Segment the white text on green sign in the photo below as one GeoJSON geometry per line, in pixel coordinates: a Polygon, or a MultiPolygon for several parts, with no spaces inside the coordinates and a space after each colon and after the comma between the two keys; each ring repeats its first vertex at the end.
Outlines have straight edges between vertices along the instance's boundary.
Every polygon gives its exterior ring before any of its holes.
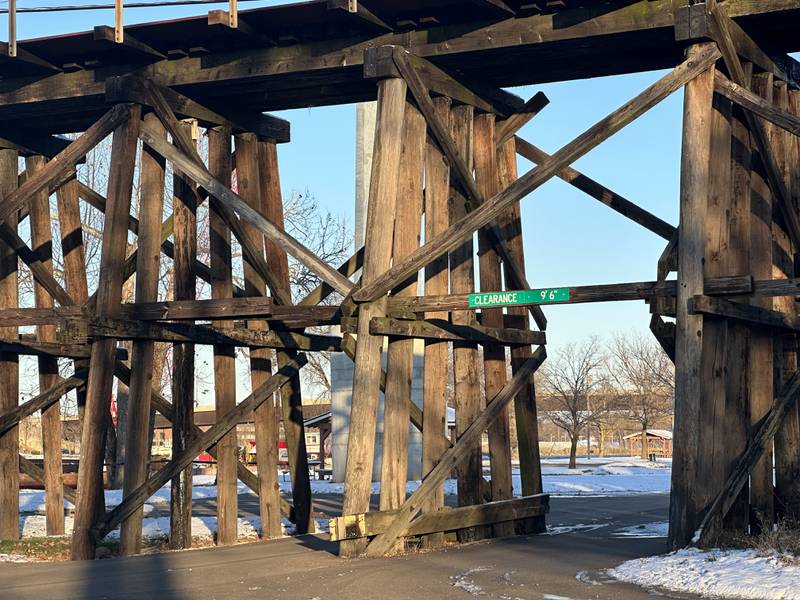
{"type": "Polygon", "coordinates": [[[557,303],[566,302],[570,300],[569,288],[547,288],[542,289],[500,292],[494,292],[475,294],[471,294],[469,298],[469,306],[472,308],[508,306],[520,305],[537,304],[557,303]]]}

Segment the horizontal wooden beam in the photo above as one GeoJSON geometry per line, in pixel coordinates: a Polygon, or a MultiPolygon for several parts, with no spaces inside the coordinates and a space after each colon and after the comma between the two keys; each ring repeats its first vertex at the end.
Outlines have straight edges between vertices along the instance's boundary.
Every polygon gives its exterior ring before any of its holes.
{"type": "Polygon", "coordinates": [[[233,298],[202,300],[190,300],[138,303],[130,305],[123,305],[123,310],[126,317],[133,320],[151,321],[168,320],[218,320],[250,318],[263,318],[271,316],[273,305],[272,298],[260,296],[259,297],[233,298]]]}
{"type": "Polygon", "coordinates": [[[797,315],[791,315],[753,305],[745,304],[724,299],[711,297],[703,295],[695,295],[689,301],[689,314],[700,314],[733,319],[774,328],[795,331],[800,330],[797,315]]]}
{"type": "Polygon", "coordinates": [[[106,79],[106,99],[110,102],[133,102],[153,106],[146,86],[153,86],[157,88],[169,105],[173,112],[182,117],[197,119],[203,127],[228,126],[236,132],[253,133],[260,137],[280,143],[288,143],[291,138],[289,121],[270,115],[254,112],[249,114],[229,107],[220,111],[211,109],[197,102],[189,97],[166,86],[161,86],[137,76],[128,75],[117,77],[106,79]]]}
{"type": "Polygon", "coordinates": [[[486,327],[478,325],[458,325],[442,319],[414,320],[407,320],[388,317],[375,317],[370,322],[370,333],[374,335],[380,335],[435,340],[458,341],[467,341],[483,344],[496,344],[514,346],[544,345],[546,341],[545,332],[519,329],[486,327]]]}
{"type": "Polygon", "coordinates": [[[94,27],[93,36],[95,43],[102,46],[106,52],[123,55],[123,59],[138,62],[154,62],[168,58],[162,53],[137,39],[127,30],[121,42],[115,38],[115,31],[113,27],[101,25],[94,27]]]}
{"type": "MultiPolygon", "coordinates": [[[[412,521],[405,535],[412,536],[451,531],[471,527],[521,520],[532,517],[545,515],[549,510],[549,494],[538,494],[514,499],[494,501],[482,504],[452,508],[446,507],[439,511],[422,514],[412,521]]],[[[336,517],[329,520],[330,541],[368,537],[384,533],[397,514],[397,511],[378,511],[359,514],[336,517]]]]}
{"type": "MultiPolygon", "coordinates": [[[[374,86],[364,85],[360,72],[365,48],[388,44],[403,45],[412,53],[432,61],[443,68],[454,65],[466,74],[502,88],[539,83],[668,68],[679,60],[683,43],[674,41],[676,0],[614,0],[561,10],[557,19],[551,14],[537,14],[511,19],[477,21],[427,26],[415,31],[353,35],[350,31],[337,37],[275,47],[254,44],[251,48],[221,47],[207,54],[162,61],[144,66],[118,63],[102,66],[102,72],[90,68],[36,79],[5,80],[0,95],[0,120],[15,121],[24,116],[53,133],[77,130],[63,118],[65,108],[81,107],[85,111],[81,118],[87,121],[103,111],[104,78],[138,71],[162,85],[198,92],[198,101],[244,93],[261,101],[260,108],[273,110],[374,99],[374,86]]],[[[797,18],[795,0],[728,0],[725,5],[730,16],[746,20],[748,30],[760,39],[769,39],[785,52],[800,50],[800,44],[788,19],[797,18]]]]}
{"type": "MultiPolygon", "coordinates": [[[[532,302],[541,305],[572,304],[601,302],[647,300],[663,296],[675,296],[677,291],[677,281],[653,281],[552,288],[547,289],[568,289],[567,298],[550,300],[536,300],[532,302]]],[[[481,306],[471,306],[470,294],[454,294],[452,295],[405,297],[389,298],[387,311],[391,314],[406,315],[410,313],[420,313],[440,311],[467,310],[479,310],[481,306]]],[[[705,294],[722,295],[744,295],[754,292],[755,284],[749,276],[708,279],[705,286],[705,294]]],[[[794,293],[795,287],[787,283],[783,289],[786,296],[794,293]]],[[[526,305],[524,302],[514,305],[526,305]]],[[[793,280],[781,280],[788,282],[793,280]]]]}
{"type": "MultiPolygon", "coordinates": [[[[24,473],[42,485],[46,485],[44,473],[44,469],[40,467],[34,462],[23,455],[19,455],[19,470],[24,473]]],[[[63,491],[64,499],[68,501],[74,505],[77,504],[77,490],[65,484],[63,486],[63,491]]]]}
{"type": "MultiPolygon", "coordinates": [[[[207,345],[224,345],[255,348],[269,348],[324,352],[337,352],[341,350],[341,338],[334,336],[307,334],[279,330],[257,331],[243,329],[219,328],[208,325],[197,325],[185,323],[150,322],[96,318],[89,322],[87,334],[89,339],[102,338],[149,340],[174,343],[191,343],[207,345]]],[[[76,339],[80,339],[81,333],[79,329],[71,333],[76,339]]]]}

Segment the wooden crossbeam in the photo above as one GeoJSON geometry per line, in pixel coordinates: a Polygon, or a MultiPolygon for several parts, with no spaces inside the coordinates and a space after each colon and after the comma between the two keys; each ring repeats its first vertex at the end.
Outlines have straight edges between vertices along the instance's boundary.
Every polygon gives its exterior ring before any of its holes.
{"type": "Polygon", "coordinates": [[[593,149],[714,64],[720,56],[718,49],[709,47],[696,57],[684,62],[633,99],[600,121],[563,147],[548,160],[536,167],[520,178],[513,184],[440,234],[381,276],[353,293],[353,299],[358,302],[373,300],[383,295],[407,278],[415,274],[428,263],[456,247],[478,229],[497,219],[522,198],[546,182],[567,166],[593,149]]]}
{"type": "Polygon", "coordinates": [[[722,95],[748,111],[762,118],[795,135],[800,137],[800,117],[779,108],[748,89],[731,81],[721,73],[715,72],[715,90],[722,95]]]}
{"type": "MultiPolygon", "coordinates": [[[[415,536],[438,532],[445,532],[470,527],[516,521],[544,515],[549,511],[549,497],[546,493],[536,495],[453,508],[445,508],[441,510],[420,515],[410,523],[406,536],[415,536]]],[[[396,516],[398,511],[381,511],[336,517],[329,520],[330,541],[368,537],[384,533],[396,516]]]]}
{"type": "Polygon", "coordinates": [[[113,107],[79,137],[51,160],[36,174],[27,178],[23,184],[0,202],[0,222],[5,222],[11,214],[25,206],[34,194],[44,189],[49,190],[52,183],[60,178],[119,125],[125,122],[130,116],[130,106],[123,104],[118,104],[113,107]]]}
{"type": "Polygon", "coordinates": [[[455,444],[444,453],[440,461],[431,472],[426,475],[421,485],[403,504],[385,531],[374,538],[367,548],[366,554],[373,557],[382,556],[394,546],[398,538],[406,534],[412,520],[421,510],[424,502],[435,490],[468,455],[474,444],[479,442],[484,432],[501,414],[546,358],[546,350],[541,346],[507,384],[491,401],[487,402],[486,408],[463,433],[455,444]]]}
{"type": "Polygon", "coordinates": [[[365,6],[364,2],[360,0],[328,0],[327,5],[328,10],[334,10],[344,12],[353,16],[384,31],[389,32],[393,31],[393,27],[388,22],[372,9],[365,6]]]}
{"type": "Polygon", "coordinates": [[[261,137],[273,140],[277,143],[285,143],[290,141],[290,124],[287,120],[261,113],[246,114],[228,109],[222,114],[199,103],[189,97],[166,86],[160,86],[150,81],[134,75],[125,75],[106,79],[106,99],[111,102],[136,102],[153,107],[153,101],[149,91],[156,88],[172,111],[181,117],[197,119],[199,124],[205,127],[224,126],[231,127],[234,132],[251,132],[261,137]]]}
{"type": "Polygon", "coordinates": [[[728,513],[748,480],[751,472],[771,443],[787,415],[795,406],[800,395],[800,373],[795,373],[783,386],[771,409],[760,422],[742,454],[734,467],[723,488],[709,507],[692,540],[692,545],[705,546],[714,542],[722,527],[722,521],[728,513]]]}
{"type": "MultiPolygon", "coordinates": [[[[0,351],[17,354],[34,356],[77,359],[84,358],[88,358],[90,354],[90,346],[80,343],[69,343],[54,341],[40,341],[33,339],[12,339],[0,338],[0,351]]],[[[126,356],[126,353],[121,356],[126,356]]]]}
{"type": "Polygon", "coordinates": [[[0,148],[17,150],[21,156],[41,155],[50,158],[55,156],[69,146],[72,140],[60,136],[40,135],[31,133],[27,131],[18,129],[4,128],[0,134],[0,148]]]}
{"type": "MultiPolygon", "coordinates": [[[[642,300],[675,295],[677,291],[677,282],[672,281],[653,281],[581,286],[562,288],[546,288],[547,290],[560,289],[568,289],[568,299],[536,299],[531,301],[545,305],[642,300]]],[[[481,306],[471,306],[469,293],[437,296],[423,296],[404,298],[389,298],[387,310],[391,314],[404,315],[412,313],[459,310],[479,310],[481,306]]],[[[705,283],[705,293],[715,295],[734,295],[758,293],[756,285],[749,276],[730,277],[707,279],[705,283]]],[[[765,281],[761,289],[774,295],[784,294],[789,295],[797,293],[798,280],[782,280],[770,288],[765,281]]],[[[526,305],[523,301],[515,306],[526,305]]]]}
{"type": "Polygon", "coordinates": [[[98,44],[105,48],[107,52],[118,52],[123,49],[126,58],[142,59],[148,62],[153,62],[166,59],[164,54],[135,38],[129,32],[118,39],[118,31],[109,26],[102,25],[100,26],[95,26],[93,32],[93,40],[98,44]]]}
{"type": "Polygon", "coordinates": [[[261,386],[225,415],[218,419],[215,425],[192,440],[181,454],[172,458],[170,462],[133,492],[91,529],[96,539],[102,539],[154,493],[178,473],[190,465],[196,456],[215,445],[220,439],[237,425],[244,417],[269,399],[308,362],[304,354],[300,354],[280,369],[261,386]]]}
{"type": "MultiPolygon", "coordinates": [[[[764,123],[746,110],[745,114],[749,128],[754,138],[772,190],[777,201],[780,212],[784,219],[788,233],[795,247],[800,247],[800,219],[776,158],[774,150],[767,133],[764,123]]],[[[707,0],[705,5],[709,15],[712,35],[717,43],[733,81],[742,87],[747,87],[749,83],[738,55],[733,32],[740,32],[735,38],[739,41],[750,38],[741,29],[718,5],[715,0],[707,0]]]]}
{"type": "Polygon", "coordinates": [[[796,331],[800,330],[798,323],[797,315],[788,314],[754,305],[745,304],[720,298],[715,298],[703,295],[695,295],[690,299],[689,308],[689,314],[699,314],[729,318],[783,330],[796,331]]]}
{"type": "MultiPolygon", "coordinates": [[[[31,460],[22,455],[19,455],[19,470],[29,476],[40,484],[45,485],[45,479],[44,470],[31,460]]],[[[77,501],[77,491],[73,488],[64,484],[63,487],[63,495],[65,499],[74,505],[77,501]]]]}
{"type": "Polygon", "coordinates": [[[495,145],[499,148],[537,115],[549,104],[549,100],[543,92],[538,92],[528,100],[522,108],[503,121],[497,123],[495,130],[495,145]]]}
{"type": "MultiPolygon", "coordinates": [[[[137,303],[123,308],[130,319],[154,321],[161,320],[217,320],[243,318],[264,318],[272,315],[273,307],[272,299],[267,297],[251,297],[247,298],[233,298],[202,300],[190,300],[137,303]]],[[[309,314],[312,310],[306,310],[303,314],[309,314]]]]}
{"type": "Polygon", "coordinates": [[[12,410],[7,412],[0,416],[0,437],[18,424],[21,420],[30,416],[38,411],[47,409],[69,392],[86,384],[87,370],[82,370],[67,378],[60,378],[56,383],[46,390],[12,410]]]}
{"type": "MultiPolygon", "coordinates": [[[[561,179],[629,219],[635,222],[665,239],[669,240],[675,233],[677,229],[673,226],[627,199],[571,167],[565,167],[556,175],[561,179]]],[[[517,135],[515,139],[517,153],[535,164],[541,164],[550,159],[550,155],[517,135]]]]}
{"type": "Polygon", "coordinates": [[[351,283],[336,270],[320,259],[310,250],[247,204],[244,200],[213,177],[205,167],[188,157],[174,146],[156,135],[144,124],[140,129],[140,137],[149,146],[168,160],[199,185],[206,189],[212,196],[229,205],[242,219],[246,220],[285,251],[307,267],[343,295],[347,295],[352,287],[351,283]]]}
{"type": "MultiPolygon", "coordinates": [[[[451,134],[439,118],[426,86],[419,75],[417,68],[428,62],[411,55],[401,48],[391,47],[392,57],[398,70],[407,83],[410,90],[421,110],[435,139],[442,149],[451,166],[451,172],[455,172],[455,178],[466,192],[467,210],[474,210],[486,203],[480,191],[471,172],[457,147],[451,134]]],[[[524,271],[512,255],[502,232],[496,225],[486,224],[485,230],[494,247],[512,275],[512,286],[524,289],[530,288],[524,271]]],[[[530,313],[541,330],[546,329],[547,320],[540,308],[533,306],[530,313]]]]}
{"type": "Polygon", "coordinates": [[[518,345],[542,345],[546,343],[545,332],[516,329],[489,327],[477,325],[458,325],[442,319],[416,320],[407,320],[388,317],[375,317],[370,322],[370,333],[374,335],[381,335],[436,340],[459,341],[468,341],[483,344],[497,344],[513,346],[518,345]]]}
{"type": "Polygon", "coordinates": [[[189,323],[162,323],[96,318],[89,321],[88,334],[90,338],[143,339],[174,343],[191,343],[212,345],[217,344],[258,348],[270,348],[324,352],[340,352],[340,338],[333,336],[306,334],[277,330],[257,331],[238,329],[224,329],[208,325],[197,325],[189,323]]]}

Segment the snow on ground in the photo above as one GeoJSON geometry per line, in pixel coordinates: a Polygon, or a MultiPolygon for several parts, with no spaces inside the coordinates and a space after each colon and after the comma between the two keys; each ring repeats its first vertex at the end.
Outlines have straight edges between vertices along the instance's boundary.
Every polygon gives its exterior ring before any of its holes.
{"type": "Polygon", "coordinates": [[[662,522],[653,522],[619,529],[612,533],[613,537],[628,538],[665,538],[668,534],[668,524],[667,520],[662,522]]]}
{"type": "MultiPolygon", "coordinates": [[[[568,459],[543,459],[542,469],[544,492],[553,495],[562,496],[586,496],[627,495],[649,493],[668,493],[670,488],[671,470],[671,461],[654,462],[628,457],[610,457],[608,458],[580,459],[577,469],[568,469],[568,459]]],[[[311,486],[313,494],[343,494],[344,484],[327,481],[311,480],[311,486]]],[[[514,495],[521,496],[521,479],[518,468],[513,468],[514,495]]],[[[445,495],[457,495],[456,481],[448,478],[444,485],[445,495]]],[[[279,484],[283,493],[291,493],[291,483],[287,477],[279,476],[279,484]]],[[[420,481],[408,481],[407,486],[407,493],[412,493],[420,486],[420,481]]],[[[380,483],[372,483],[372,494],[380,493],[380,483]]]]}
{"type": "Polygon", "coordinates": [[[670,554],[631,560],[607,572],[617,579],[652,589],[664,589],[675,592],[690,593],[710,597],[762,600],[800,600],[800,564],[795,557],[793,562],[777,555],[766,555],[753,550],[711,550],[685,549],[670,554]]]}
{"type": "Polygon", "coordinates": [[[608,523],[595,523],[591,524],[580,524],[568,525],[548,526],[546,531],[543,535],[551,536],[560,535],[577,531],[585,531],[583,532],[593,531],[608,526],[608,523]]]}

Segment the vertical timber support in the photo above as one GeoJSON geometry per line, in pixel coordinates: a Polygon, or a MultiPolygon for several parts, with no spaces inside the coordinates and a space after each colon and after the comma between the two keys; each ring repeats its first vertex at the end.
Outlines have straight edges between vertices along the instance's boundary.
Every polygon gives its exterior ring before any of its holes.
{"type": "MultiPolygon", "coordinates": [[[[446,341],[426,341],[424,350],[423,401],[423,446],[422,473],[428,473],[435,467],[446,450],[444,434],[447,430],[447,409],[449,345],[446,341]]],[[[437,143],[430,136],[427,141],[425,160],[425,240],[430,240],[449,227],[448,199],[449,195],[449,166],[437,143]]],[[[446,295],[449,291],[449,278],[448,259],[446,254],[425,266],[425,295],[446,295]]],[[[449,129],[451,100],[443,95],[432,100],[439,120],[449,129]]],[[[439,485],[426,503],[425,512],[434,512],[444,507],[444,489],[439,485]]],[[[424,535],[423,542],[426,547],[433,548],[444,545],[443,533],[424,535]]],[[[429,318],[448,319],[448,312],[428,313],[429,318]]]]}
{"type": "MultiPolygon", "coordinates": [[[[681,174],[677,309],[674,447],[668,543],[672,547],[685,547],[692,538],[699,521],[700,507],[696,490],[700,407],[702,388],[701,364],[703,345],[703,316],[688,314],[688,302],[692,296],[703,292],[706,203],[708,198],[714,67],[711,67],[686,84],[684,100],[683,145],[681,164],[681,174]]],[[[702,44],[692,46],[686,51],[689,59],[699,54],[706,47],[702,44]]]]}
{"type": "MultiPolygon", "coordinates": [[[[19,536],[19,431],[17,426],[0,436],[0,540],[16,540],[19,536]]],[[[18,304],[18,259],[16,253],[4,242],[0,242],[0,308],[16,308],[18,304]]],[[[10,353],[0,353],[0,413],[4,413],[17,407],[19,403],[19,364],[18,355],[10,353]]],[[[18,151],[3,149],[0,152],[0,202],[18,187],[18,151]]],[[[0,328],[0,335],[9,338],[17,337],[18,331],[16,327],[0,328]]],[[[16,215],[5,221],[9,227],[16,231],[16,215]]]]}
{"type": "MultiPolygon", "coordinates": [[[[407,89],[406,82],[399,78],[389,78],[378,81],[378,110],[369,198],[362,285],[371,283],[391,266],[392,237],[386,233],[393,230],[399,173],[407,89]]],[[[356,353],[345,480],[343,515],[368,512],[374,459],[374,447],[376,428],[376,417],[380,387],[383,337],[369,334],[370,321],[374,317],[386,316],[386,297],[360,305],[358,321],[358,341],[356,353]]],[[[357,556],[365,550],[367,539],[345,540],[340,545],[340,554],[345,557],[357,556]]]]}
{"type": "MultiPolygon", "coordinates": [[[[751,242],[750,273],[755,279],[772,279],[772,223],[773,207],[772,194],[762,157],[756,151],[751,172],[751,219],[750,238],[751,242]]],[[[773,331],[768,328],[753,326],[750,335],[749,374],[749,411],[751,427],[758,423],[770,409],[773,403],[773,331]]],[[[752,470],[750,480],[750,511],[751,531],[758,531],[762,524],[767,525],[774,520],[773,451],[771,439],[761,458],[752,470]]],[[[771,103],[773,95],[772,74],[760,73],[753,76],[753,91],[771,103]]],[[[753,304],[770,309],[774,306],[772,299],[753,299],[753,304]]]]}
{"type": "MultiPolygon", "coordinates": [[[[165,186],[165,160],[144,144],[141,155],[139,222],[136,273],[135,302],[153,302],[158,300],[158,291],[161,244],[161,226],[165,186]]],[[[126,498],[145,482],[150,451],[150,429],[151,399],[154,375],[154,342],[150,340],[134,340],[131,350],[131,373],[129,389],[129,406],[125,476],[123,483],[123,498],[126,498]]],[[[143,509],[140,507],[121,523],[120,554],[124,556],[140,553],[141,549],[141,538],[143,509]]],[[[162,136],[166,135],[164,128],[157,116],[151,113],[144,117],[144,121],[162,136]]]]}
{"type": "MultiPolygon", "coordinates": [[[[259,496],[263,535],[267,538],[281,536],[280,497],[277,480],[278,458],[278,430],[275,400],[270,398],[259,406],[254,412],[259,482],[259,496]]],[[[251,206],[263,213],[263,201],[260,185],[258,140],[253,133],[236,135],[236,178],[239,194],[251,206]]],[[[253,391],[269,380],[272,371],[271,352],[267,349],[256,349],[250,348],[251,381],[253,391]]],[[[263,296],[266,292],[266,283],[254,268],[245,260],[244,268],[246,293],[250,296],[263,296]]],[[[264,249],[263,235],[248,223],[243,223],[243,227],[252,245],[263,255],[264,249]]],[[[248,329],[259,330],[266,329],[262,321],[248,320],[248,329]]]]}
{"type": "MultiPolygon", "coordinates": [[[[387,372],[384,405],[380,511],[398,509],[405,500],[408,475],[408,445],[410,402],[412,402],[412,387],[415,339],[389,339],[387,354],[387,372]]],[[[393,260],[403,259],[419,246],[422,209],[424,155],[427,129],[424,118],[417,108],[410,103],[406,103],[401,156],[401,163],[397,197],[402,200],[397,203],[394,227],[393,260]]],[[[394,296],[417,296],[418,279],[416,275],[393,292],[394,296]]]]}
{"type": "MultiPolygon", "coordinates": [[[[735,466],[742,448],[746,446],[748,426],[745,420],[747,391],[747,327],[730,319],[705,319],[703,327],[701,367],[702,388],[699,407],[697,477],[696,495],[699,507],[708,507],[720,492],[735,466]]],[[[731,102],[715,94],[713,101],[709,163],[709,178],[705,222],[704,277],[731,276],[748,271],[749,250],[747,243],[750,225],[749,202],[742,194],[734,194],[732,151],[733,106],[731,102]]],[[[746,533],[745,523],[732,514],[727,526],[740,534],[746,533]]]]}
{"type": "MultiPolygon", "coordinates": [[[[482,410],[483,400],[481,390],[478,345],[468,342],[453,342],[453,361],[455,392],[456,430],[457,438],[466,431],[482,410]]],[[[458,506],[467,506],[483,503],[481,490],[482,466],[481,442],[477,441],[467,457],[457,469],[458,506]]],[[[471,237],[450,253],[451,293],[474,293],[475,287],[473,241],[471,237]]],[[[460,154],[464,159],[468,169],[472,170],[473,140],[473,107],[462,105],[453,109],[451,119],[451,133],[460,154]]],[[[449,213],[450,223],[457,223],[467,215],[466,199],[455,187],[451,187],[449,213]]],[[[487,527],[475,527],[458,531],[459,542],[467,542],[488,537],[489,531],[487,527]]],[[[452,311],[451,316],[452,323],[462,325],[476,325],[476,320],[474,311],[452,311]]]]}
{"type": "MultiPolygon", "coordinates": [[[[64,511],[62,453],[62,425],[60,413],[60,402],[56,402],[42,412],[41,418],[44,464],[46,520],[47,535],[64,535],[64,511]]],[[[31,237],[32,246],[38,260],[52,275],[52,236],[50,204],[48,191],[44,190],[32,196],[29,204],[31,237]]],[[[57,383],[59,377],[57,357],[51,356],[39,356],[38,361],[40,390],[48,389],[57,383]]],[[[54,304],[53,299],[40,284],[35,283],[34,287],[36,308],[52,308],[54,304]]],[[[37,325],[37,340],[41,342],[56,342],[56,329],[54,325],[37,325]]],[[[31,177],[44,168],[46,162],[44,156],[31,156],[26,159],[26,169],[31,177]]]]}
{"type": "MultiPolygon", "coordinates": [[[[296,373],[288,384],[282,387],[276,401],[280,400],[281,413],[288,454],[296,528],[298,535],[314,531],[311,492],[302,405],[302,398],[300,374],[296,373]]],[[[263,204],[264,215],[280,227],[284,226],[283,203],[278,165],[277,146],[274,141],[260,141],[259,146],[260,176],[262,184],[263,204]]],[[[265,239],[265,256],[276,285],[281,286],[282,290],[272,290],[272,295],[291,299],[291,289],[288,258],[287,253],[271,240],[265,239]]],[[[296,357],[296,353],[277,352],[278,369],[282,368],[296,357]]]]}
{"type": "MultiPolygon", "coordinates": [[[[96,341],[92,344],[78,476],[78,493],[71,547],[71,559],[77,560],[94,558],[95,542],[91,529],[99,516],[97,498],[102,493],[103,477],[103,441],[113,382],[113,367],[116,356],[116,339],[109,338],[96,341]]],[[[102,244],[102,252],[97,295],[97,311],[100,316],[114,317],[119,314],[123,281],[121,266],[125,257],[129,216],[141,110],[139,106],[134,105],[129,108],[129,118],[114,130],[102,244]]]]}
{"type": "MultiPolygon", "coordinates": [[[[800,516],[800,423],[796,404],[788,413],[777,432],[774,440],[775,460],[775,504],[776,518],[793,520],[800,516]]],[[[797,211],[800,198],[797,194],[796,178],[798,171],[797,137],[771,124],[768,129],[778,164],[790,195],[795,200],[790,210],[797,211]]],[[[794,375],[798,367],[797,334],[780,331],[775,338],[774,370],[776,397],[785,383],[794,375]]],[[[793,278],[796,274],[797,252],[791,241],[784,225],[776,222],[773,226],[773,279],[793,278]]],[[[792,112],[789,88],[784,81],[775,82],[774,103],[776,107],[788,113],[792,112]]],[[[774,309],[788,315],[797,315],[796,301],[793,296],[774,298],[774,309]]]]}
{"type": "MultiPolygon", "coordinates": [[[[521,484],[523,496],[539,494],[543,492],[539,443],[537,405],[534,379],[531,378],[514,398],[514,410],[520,467],[521,484]]],[[[520,206],[517,202],[506,218],[505,228],[509,251],[524,273],[525,261],[520,206]]],[[[513,136],[498,149],[498,168],[501,188],[505,189],[517,180],[516,142],[513,136]]],[[[530,319],[528,309],[523,307],[509,307],[505,326],[526,330],[530,328],[530,319]]],[[[529,346],[513,347],[510,352],[511,358],[512,374],[516,374],[534,354],[529,346]]],[[[521,533],[543,533],[546,529],[545,515],[527,519],[517,525],[521,533]]],[[[504,264],[504,281],[507,289],[512,277],[509,269],[504,264]]]]}
{"type": "MultiPolygon", "coordinates": [[[[216,446],[217,458],[217,545],[225,545],[235,543],[237,539],[237,517],[238,513],[236,428],[224,436],[216,446]]],[[[222,216],[214,209],[216,204],[212,202],[210,211],[211,291],[213,299],[233,298],[231,233],[222,216]]],[[[214,351],[215,403],[216,415],[223,416],[236,406],[236,375],[235,366],[236,350],[234,346],[215,345],[214,351]]],[[[231,129],[226,127],[208,129],[209,151],[209,169],[212,175],[226,186],[231,185],[232,163],[231,129]]],[[[226,320],[215,323],[216,327],[224,329],[233,327],[233,322],[226,320]]]]}
{"type": "MultiPolygon", "coordinates": [[[[83,232],[81,220],[79,191],[77,179],[72,178],[56,190],[59,225],[66,286],[68,294],[78,303],[83,304],[89,299],[88,284],[86,272],[86,261],[83,240],[83,232]]],[[[78,419],[82,420],[85,403],[85,389],[77,392],[77,401],[78,419]]],[[[88,368],[88,360],[75,360],[74,365],[74,371],[84,368],[88,368]]]]}
{"type": "MultiPolygon", "coordinates": [[[[474,118],[474,158],[476,183],[484,198],[490,198],[499,192],[499,178],[495,140],[495,116],[490,114],[482,114],[474,118]]],[[[491,472],[491,489],[493,501],[511,499],[513,495],[511,460],[511,445],[508,412],[505,408],[498,419],[493,423],[488,432],[491,472]]],[[[485,398],[487,402],[494,398],[507,384],[505,346],[485,344],[483,348],[483,360],[485,387],[485,398]]],[[[502,287],[501,266],[500,259],[485,230],[481,230],[478,235],[479,251],[480,291],[485,292],[501,291],[502,287]]],[[[486,309],[481,311],[483,326],[503,328],[503,309],[486,309]]],[[[507,537],[514,534],[514,522],[504,522],[493,525],[493,536],[498,537],[507,537]]]]}
{"type": "MultiPolygon", "coordinates": [[[[197,195],[195,187],[188,178],[174,169],[173,173],[174,257],[174,300],[196,300],[196,277],[194,268],[197,240],[197,224],[196,217],[197,195]]],[[[172,438],[172,456],[179,456],[191,442],[194,419],[194,404],[195,348],[193,343],[175,343],[173,347],[172,401],[173,405],[172,438]]],[[[191,548],[192,536],[191,524],[192,512],[192,464],[172,479],[171,488],[169,546],[173,549],[191,548]]]]}
{"type": "MultiPolygon", "coordinates": [[[[750,234],[752,213],[751,209],[750,174],[752,156],[750,134],[746,116],[741,108],[734,106],[731,116],[731,190],[730,211],[725,220],[729,222],[728,231],[728,241],[739,241],[728,246],[727,273],[749,273],[750,255],[750,234]]],[[[739,449],[746,446],[749,428],[749,423],[747,418],[749,389],[749,325],[729,319],[728,324],[728,360],[725,365],[728,370],[727,397],[730,409],[725,416],[724,430],[729,452],[727,460],[735,462],[739,449]]],[[[734,532],[746,532],[748,527],[749,490],[746,486],[732,507],[723,523],[724,528],[734,532]]],[[[748,83],[752,72],[752,64],[746,63],[744,67],[748,83]]],[[[732,463],[728,463],[729,470],[732,463]]]]}

